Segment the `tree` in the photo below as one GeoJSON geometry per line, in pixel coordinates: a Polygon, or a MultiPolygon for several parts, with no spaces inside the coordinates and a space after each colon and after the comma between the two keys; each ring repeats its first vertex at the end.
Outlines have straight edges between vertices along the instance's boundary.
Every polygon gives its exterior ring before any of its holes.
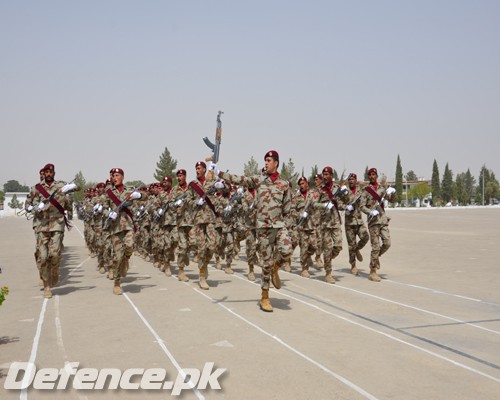
{"type": "Polygon", "coordinates": [[[441,185],[441,197],[445,203],[447,203],[451,201],[453,197],[453,189],[454,191],[453,182],[453,174],[451,169],[449,167],[447,162],[445,168],[441,185]]]}
{"type": "Polygon", "coordinates": [[[368,173],[368,169],[369,169],[367,165],[364,172],[364,182],[368,182],[369,180],[368,173]]]}
{"type": "Polygon", "coordinates": [[[28,186],[22,185],[16,180],[9,180],[4,185],[4,192],[29,192],[30,190],[28,186]]]}
{"type": "Polygon", "coordinates": [[[244,165],[244,176],[247,176],[260,175],[261,173],[258,163],[254,158],[252,155],[250,159],[247,164],[246,162],[244,165]]]}
{"type": "Polygon", "coordinates": [[[437,202],[441,195],[440,178],[438,166],[436,160],[434,159],[433,167],[431,184],[432,186],[433,199],[436,199],[437,202]]]}
{"type": "Polygon", "coordinates": [[[310,187],[312,188],[315,187],[314,179],[315,175],[319,173],[318,167],[316,164],[315,166],[311,168],[311,173],[309,179],[308,179],[310,187]]]}
{"type": "Polygon", "coordinates": [[[496,178],[494,173],[484,165],[481,169],[478,182],[478,186],[476,192],[476,200],[479,204],[483,204],[483,179],[484,181],[484,204],[490,204],[492,199],[500,197],[500,187],[499,183],[496,178]]]}
{"type": "Polygon", "coordinates": [[[299,175],[295,170],[295,166],[291,158],[290,157],[287,163],[283,163],[282,166],[280,174],[282,178],[289,180],[292,184],[292,188],[295,188],[299,175]]]}
{"type": "Polygon", "coordinates": [[[400,158],[399,153],[397,157],[397,162],[395,176],[395,187],[398,198],[398,199],[402,199],[403,187],[403,175],[400,158]]]}
{"type": "Polygon", "coordinates": [[[77,192],[73,193],[73,199],[76,201],[80,201],[83,199],[84,195],[83,190],[88,187],[85,179],[81,170],[75,176],[75,182],[81,190],[77,192]]]}
{"type": "Polygon", "coordinates": [[[470,172],[470,169],[468,169],[464,177],[464,184],[465,190],[467,194],[466,204],[471,204],[474,193],[475,187],[475,179],[470,172]]]}
{"type": "Polygon", "coordinates": [[[413,198],[417,198],[420,202],[421,203],[424,198],[431,192],[431,189],[427,182],[421,182],[414,186],[409,190],[409,195],[413,198]]]}
{"type": "Polygon", "coordinates": [[[407,181],[418,181],[418,177],[417,176],[413,170],[409,170],[406,175],[407,177],[407,181]]]}
{"type": "Polygon", "coordinates": [[[147,186],[145,183],[140,180],[136,180],[132,181],[129,181],[125,182],[125,185],[128,186],[135,188],[137,188],[147,186]]]}
{"type": "Polygon", "coordinates": [[[5,197],[5,195],[3,191],[0,191],[0,204],[3,204],[5,197]]]}
{"type": "Polygon", "coordinates": [[[166,147],[161,155],[159,160],[156,165],[157,167],[155,172],[154,177],[157,181],[162,181],[165,176],[172,176],[177,167],[177,161],[172,158],[169,151],[167,147],[166,147]]]}
{"type": "Polygon", "coordinates": [[[458,174],[457,174],[455,179],[456,197],[457,200],[459,205],[464,205],[468,204],[468,196],[465,184],[465,178],[466,174],[464,173],[460,173],[458,174]]]}
{"type": "Polygon", "coordinates": [[[24,206],[23,205],[19,200],[18,202],[17,196],[15,193],[12,198],[11,202],[8,203],[8,206],[12,209],[17,210],[15,209],[20,209],[24,206]]]}

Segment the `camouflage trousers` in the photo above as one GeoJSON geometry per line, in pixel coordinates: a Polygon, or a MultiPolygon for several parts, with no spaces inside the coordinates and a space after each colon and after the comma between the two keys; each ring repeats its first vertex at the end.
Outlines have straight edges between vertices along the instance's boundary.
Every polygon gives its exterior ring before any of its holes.
{"type": "Polygon", "coordinates": [[[257,229],[257,234],[260,245],[261,254],[263,259],[262,276],[262,280],[261,285],[262,289],[269,289],[270,285],[270,280],[272,269],[275,264],[282,265],[284,261],[290,257],[292,253],[292,248],[290,236],[286,227],[282,228],[261,228],[257,229]]]}
{"type": "Polygon", "coordinates": [[[190,232],[192,228],[191,226],[180,226],[177,228],[178,238],[178,265],[181,269],[189,265],[189,259],[188,252],[191,245],[190,242],[190,232]]]}
{"type": "Polygon", "coordinates": [[[345,225],[346,239],[347,239],[349,255],[349,262],[351,266],[355,266],[356,262],[356,251],[362,249],[367,243],[369,239],[368,231],[365,225],[361,224],[362,225],[345,225]],[[355,242],[357,237],[359,237],[359,242],[355,242]]]}
{"type": "Polygon", "coordinates": [[[322,238],[323,252],[325,272],[329,274],[332,270],[332,260],[338,256],[342,249],[342,233],[341,226],[342,225],[338,224],[334,227],[330,228],[322,227],[322,238]]]}
{"type": "Polygon", "coordinates": [[[379,257],[385,253],[389,249],[391,245],[390,234],[388,225],[377,224],[369,227],[369,233],[372,250],[371,249],[370,269],[380,268],[379,257]],[[382,245],[380,244],[382,241],[382,245]]]}
{"type": "Polygon", "coordinates": [[[234,256],[235,246],[235,233],[231,227],[223,227],[221,235],[221,240],[219,249],[223,249],[224,254],[227,265],[231,264],[234,256]]]}
{"type": "Polygon", "coordinates": [[[37,268],[39,272],[39,274],[41,274],[41,270],[40,253],[40,236],[35,231],[35,234],[36,246],[34,255],[36,263],[37,268]]]}
{"type": "Polygon", "coordinates": [[[200,269],[207,266],[214,253],[216,249],[216,243],[217,235],[214,223],[206,223],[202,224],[194,225],[191,229],[189,233],[189,240],[192,245],[194,245],[197,253],[198,261],[198,266],[200,269]]]}
{"type": "Polygon", "coordinates": [[[297,230],[298,241],[300,250],[300,263],[303,268],[308,266],[308,259],[314,255],[316,250],[317,243],[315,230],[297,230]]]}
{"type": "Polygon", "coordinates": [[[128,270],[128,263],[133,251],[133,231],[129,230],[130,231],[124,231],[109,235],[109,239],[111,246],[111,259],[112,263],[111,266],[113,273],[113,279],[117,280],[123,277],[124,273],[128,270]]]}
{"type": "Polygon", "coordinates": [[[64,232],[60,231],[54,231],[52,232],[41,232],[37,233],[37,242],[40,267],[40,276],[43,280],[48,282],[54,276],[59,276],[59,265],[61,257],[62,247],[62,243],[64,232]]]}
{"type": "Polygon", "coordinates": [[[248,229],[245,241],[247,262],[249,266],[254,266],[258,263],[257,250],[257,234],[255,229],[248,229]]]}
{"type": "Polygon", "coordinates": [[[322,234],[321,225],[319,224],[315,226],[316,242],[317,240],[316,247],[316,256],[319,257],[323,254],[323,245],[322,234]]]}
{"type": "Polygon", "coordinates": [[[215,255],[216,259],[223,258],[224,258],[224,250],[222,236],[223,238],[223,228],[221,227],[217,227],[215,228],[216,234],[216,246],[215,255]]]}
{"type": "Polygon", "coordinates": [[[104,239],[102,226],[97,226],[96,224],[95,229],[95,249],[97,254],[98,262],[99,267],[104,267],[105,263],[104,262],[104,239]]]}
{"type": "Polygon", "coordinates": [[[160,258],[161,262],[173,261],[174,259],[175,249],[178,244],[178,239],[177,226],[173,225],[164,225],[160,232],[161,232],[160,243],[160,258]]]}

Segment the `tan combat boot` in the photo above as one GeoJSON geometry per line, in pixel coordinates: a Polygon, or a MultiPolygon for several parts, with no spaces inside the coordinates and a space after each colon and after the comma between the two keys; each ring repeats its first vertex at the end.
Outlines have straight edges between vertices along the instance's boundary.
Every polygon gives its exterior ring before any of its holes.
{"type": "Polygon", "coordinates": [[[102,266],[99,267],[99,272],[100,274],[104,274],[105,272],[105,268],[102,266]]]}
{"type": "Polygon", "coordinates": [[[221,261],[220,257],[216,257],[216,266],[215,264],[216,269],[221,270],[222,268],[221,261]]]}
{"type": "Polygon", "coordinates": [[[307,267],[302,267],[302,269],[301,276],[305,278],[310,278],[310,275],[308,271],[308,267],[306,266],[307,267]]]}
{"type": "Polygon", "coordinates": [[[227,263],[226,265],[225,272],[227,274],[232,274],[234,273],[231,267],[231,263],[227,263]]]}
{"type": "Polygon", "coordinates": [[[270,302],[269,297],[269,290],[267,289],[262,289],[262,293],[260,303],[260,309],[266,312],[273,312],[273,309],[270,302]]]}
{"type": "Polygon", "coordinates": [[[154,256],[153,259],[154,260],[153,263],[154,268],[158,268],[160,267],[160,263],[157,256],[154,256]]]}
{"type": "Polygon", "coordinates": [[[188,282],[189,280],[189,278],[185,275],[184,268],[184,267],[179,266],[178,276],[178,280],[184,282],[188,282]]]}
{"type": "Polygon", "coordinates": [[[292,271],[291,266],[289,261],[285,261],[287,262],[284,262],[283,266],[285,271],[287,272],[291,272],[292,271]]]}
{"type": "Polygon", "coordinates": [[[116,295],[121,295],[123,292],[121,287],[120,286],[120,279],[115,279],[114,282],[113,293],[116,295]]]}
{"type": "Polygon", "coordinates": [[[351,273],[356,276],[360,275],[359,274],[359,272],[355,264],[352,264],[351,267],[351,273]]]}
{"type": "Polygon", "coordinates": [[[379,276],[378,276],[376,272],[376,268],[370,268],[369,280],[376,282],[380,282],[381,280],[379,276]]]}
{"type": "Polygon", "coordinates": [[[280,289],[281,287],[281,281],[279,275],[279,273],[280,265],[277,263],[276,262],[272,268],[271,279],[272,283],[276,289],[280,289]]]}
{"type": "Polygon", "coordinates": [[[49,283],[48,281],[43,280],[44,292],[44,298],[50,299],[51,297],[52,299],[52,294],[49,283]]]}
{"type": "Polygon", "coordinates": [[[331,272],[327,272],[325,276],[325,282],[327,283],[334,284],[335,282],[335,280],[331,272]]]}
{"type": "Polygon", "coordinates": [[[166,260],[164,266],[164,271],[163,271],[166,276],[169,277],[172,275],[170,263],[170,260],[166,260]]]}
{"type": "Polygon", "coordinates": [[[108,278],[109,280],[113,280],[114,279],[114,275],[113,270],[114,269],[110,268],[108,270],[108,278]]]}
{"type": "Polygon", "coordinates": [[[322,256],[316,256],[316,260],[315,258],[316,264],[318,269],[322,269],[324,267],[324,263],[321,257],[322,256]]]}
{"type": "Polygon", "coordinates": [[[247,276],[248,280],[253,281],[255,281],[254,267],[253,265],[249,265],[249,272],[247,276]]]}
{"type": "Polygon", "coordinates": [[[201,267],[199,271],[199,287],[204,290],[209,290],[209,287],[207,283],[206,278],[205,276],[207,267],[201,267]]]}

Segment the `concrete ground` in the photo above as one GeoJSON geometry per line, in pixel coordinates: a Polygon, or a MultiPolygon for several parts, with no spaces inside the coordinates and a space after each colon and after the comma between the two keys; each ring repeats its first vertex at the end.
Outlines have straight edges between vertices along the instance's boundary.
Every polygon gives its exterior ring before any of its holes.
{"type": "Polygon", "coordinates": [[[0,286],[8,285],[10,292],[0,310],[0,399],[52,399],[169,398],[171,390],[76,390],[72,388],[65,390],[5,390],[4,385],[12,362],[34,362],[37,368],[63,368],[67,362],[79,362],[78,368],[117,368],[123,372],[128,368],[165,368],[168,380],[175,381],[182,368],[203,368],[208,361],[226,370],[219,380],[222,390],[182,390],[182,398],[235,399],[499,399],[500,392],[500,207],[463,209],[390,210],[392,247],[381,261],[381,283],[368,281],[369,244],[363,251],[365,261],[359,264],[362,273],[358,278],[350,274],[346,245],[334,264],[336,285],[323,283],[324,272],[312,267],[312,279],[301,278],[296,257],[293,274],[282,272],[283,289],[270,291],[274,313],[265,313],[259,310],[260,285],[247,280],[244,250],[234,266],[234,276],[210,267],[209,291],[199,290],[194,263],[188,269],[189,283],[180,283],[175,276],[168,278],[139,257],[133,257],[129,274],[124,280],[122,296],[112,295],[112,282],[96,271],[96,259],[88,256],[82,235],[83,226],[79,220],[66,235],[60,285],[53,290],[54,297],[48,301],[42,297],[33,259],[34,237],[30,222],[18,217],[0,219],[0,286]]]}

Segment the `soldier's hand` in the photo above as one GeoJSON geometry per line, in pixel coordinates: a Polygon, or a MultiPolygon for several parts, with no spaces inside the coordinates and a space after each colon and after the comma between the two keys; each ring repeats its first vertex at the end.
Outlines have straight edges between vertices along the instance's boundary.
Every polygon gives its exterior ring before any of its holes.
{"type": "Polygon", "coordinates": [[[38,212],[43,211],[45,207],[45,204],[46,203],[42,202],[38,204],[37,209],[38,212]]]}
{"type": "Polygon", "coordinates": [[[174,205],[177,207],[181,206],[183,201],[182,199],[177,199],[179,200],[175,201],[174,205]]]}
{"type": "Polygon", "coordinates": [[[33,210],[33,206],[31,205],[29,205],[26,210],[27,212],[31,212],[33,210]]]}
{"type": "Polygon", "coordinates": [[[224,182],[225,181],[216,181],[214,185],[216,189],[223,189],[225,187],[224,182]]]}
{"type": "Polygon", "coordinates": [[[346,206],[346,210],[350,211],[351,213],[354,209],[354,208],[353,206],[349,204],[349,205],[346,206]]]}
{"type": "Polygon", "coordinates": [[[392,187],[389,187],[388,189],[387,187],[386,194],[389,196],[396,192],[396,189],[392,187]]]}
{"type": "Polygon", "coordinates": [[[103,205],[99,204],[98,210],[97,208],[98,213],[102,213],[103,211],[103,205]]]}
{"type": "Polygon", "coordinates": [[[159,217],[163,216],[164,212],[164,211],[161,207],[158,211],[158,216],[161,216],[159,217]]]}
{"type": "Polygon", "coordinates": [[[99,208],[99,204],[95,204],[93,208],[93,211],[96,212],[97,212],[98,208],[99,208]]]}
{"type": "Polygon", "coordinates": [[[331,210],[334,205],[331,201],[329,202],[325,205],[325,207],[327,210],[331,210]]]}
{"type": "Polygon", "coordinates": [[[379,215],[379,211],[375,209],[373,210],[371,210],[370,215],[375,216],[379,215]]]}
{"type": "Polygon", "coordinates": [[[239,187],[237,190],[237,193],[241,195],[242,193],[243,195],[244,191],[243,187],[239,187]]]}
{"type": "Polygon", "coordinates": [[[114,211],[110,211],[109,215],[107,216],[112,220],[116,220],[116,219],[118,216],[118,214],[114,211]]]}
{"type": "Polygon", "coordinates": [[[205,202],[204,198],[200,198],[197,202],[198,207],[199,206],[203,206],[205,203],[205,202]]]}
{"type": "Polygon", "coordinates": [[[231,205],[227,205],[229,206],[225,207],[225,209],[223,209],[227,212],[230,212],[232,210],[232,206],[231,205]]]}
{"type": "Polygon", "coordinates": [[[135,191],[130,194],[130,199],[135,199],[133,200],[139,199],[141,198],[141,194],[137,191],[135,191]]]}
{"type": "Polygon", "coordinates": [[[64,185],[61,190],[62,193],[66,193],[74,190],[78,188],[78,186],[74,183],[69,183],[64,185]]]}
{"type": "Polygon", "coordinates": [[[217,176],[218,176],[220,171],[217,164],[210,162],[208,169],[210,172],[210,170],[213,171],[214,175],[217,176]]]}
{"type": "Polygon", "coordinates": [[[306,211],[304,211],[301,216],[302,218],[306,219],[309,215],[310,214],[306,211]]]}

